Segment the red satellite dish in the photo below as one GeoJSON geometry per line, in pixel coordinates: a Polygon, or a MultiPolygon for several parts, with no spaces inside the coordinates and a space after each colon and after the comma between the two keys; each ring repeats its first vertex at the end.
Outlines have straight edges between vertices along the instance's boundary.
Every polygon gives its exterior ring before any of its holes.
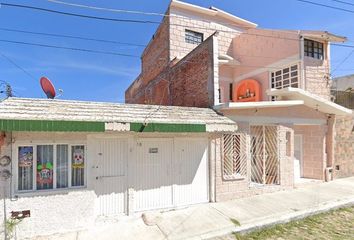
{"type": "Polygon", "coordinates": [[[40,79],[40,83],[43,90],[47,97],[47,98],[52,99],[54,99],[56,95],[56,92],[54,86],[50,80],[46,77],[41,77],[40,79]]]}

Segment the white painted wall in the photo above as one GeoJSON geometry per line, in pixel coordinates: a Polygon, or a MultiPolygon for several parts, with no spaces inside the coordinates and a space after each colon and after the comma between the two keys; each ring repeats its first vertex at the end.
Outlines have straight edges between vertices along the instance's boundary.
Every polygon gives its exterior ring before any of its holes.
{"type": "MultiPolygon", "coordinates": [[[[11,211],[31,210],[31,217],[25,219],[18,225],[17,234],[18,239],[28,238],[40,235],[47,235],[89,228],[94,222],[95,218],[94,213],[96,195],[92,189],[87,188],[72,190],[54,190],[38,192],[20,193],[16,192],[15,187],[15,181],[7,184],[8,190],[11,185],[11,197],[9,190],[7,193],[7,216],[9,217],[11,211]]],[[[82,143],[86,143],[86,136],[81,134],[75,134],[40,133],[17,133],[13,135],[13,145],[24,143],[35,143],[39,142],[56,143],[70,141],[76,141],[82,143]]],[[[10,155],[15,149],[11,147],[9,138],[7,138],[7,143],[2,148],[1,155],[10,155]]],[[[3,211],[0,211],[0,219],[3,219],[3,211]]],[[[1,197],[1,209],[3,209],[2,201],[3,197],[1,197]]],[[[17,158],[12,153],[12,159],[17,158]]]]}
{"type": "MultiPolygon", "coordinates": [[[[168,141],[171,145],[163,154],[171,158],[169,172],[163,173],[174,177],[162,181],[161,172],[150,174],[148,178],[158,180],[158,184],[162,184],[167,188],[173,189],[173,204],[149,205],[145,208],[154,208],[186,205],[196,203],[207,202],[209,197],[208,182],[208,134],[91,134],[27,133],[14,133],[12,146],[31,143],[33,144],[70,143],[86,144],[86,165],[87,175],[85,187],[79,189],[47,190],[24,193],[20,193],[15,190],[15,180],[11,184],[11,197],[7,199],[7,214],[9,215],[11,211],[30,210],[32,215],[19,224],[17,235],[19,239],[87,229],[94,226],[96,218],[103,213],[109,215],[115,215],[123,212],[127,212],[126,205],[122,206],[121,202],[127,203],[127,187],[139,188],[133,180],[147,168],[141,168],[141,173],[137,172],[136,164],[142,163],[139,159],[134,165],[132,159],[137,159],[137,145],[143,137],[148,137],[154,139],[160,139],[161,146],[157,146],[163,149],[168,141]],[[102,157],[106,163],[112,164],[103,166],[102,170],[97,171],[94,166],[98,166],[98,155],[101,151],[110,155],[102,157]],[[110,183],[98,184],[97,176],[113,176],[103,181],[111,181],[110,183]],[[111,157],[118,152],[121,154],[118,158],[111,157]],[[123,182],[121,177],[127,175],[123,182]],[[114,163],[117,158],[122,160],[114,163]],[[99,193],[105,193],[102,198],[99,193]],[[120,169],[125,167],[124,171],[120,169]]],[[[1,148],[1,155],[11,155],[14,160],[16,157],[10,143],[1,148]]],[[[153,159],[144,158],[145,151],[141,151],[141,161],[149,161],[153,159]]],[[[0,220],[3,216],[3,211],[0,211],[0,220]]],[[[167,160],[164,156],[159,161],[167,160]]],[[[149,201],[154,201],[156,196],[154,196],[149,201]]]]}

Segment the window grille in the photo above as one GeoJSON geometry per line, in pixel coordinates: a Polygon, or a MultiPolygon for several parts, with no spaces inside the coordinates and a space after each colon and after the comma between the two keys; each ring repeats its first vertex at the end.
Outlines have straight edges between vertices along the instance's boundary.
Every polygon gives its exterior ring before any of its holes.
{"type": "Polygon", "coordinates": [[[226,180],[237,179],[246,177],[247,173],[247,150],[246,135],[241,133],[235,134],[224,134],[223,137],[223,178],[226,180]]]}
{"type": "Polygon", "coordinates": [[[203,33],[201,33],[189,30],[185,30],[185,41],[188,43],[195,44],[199,44],[203,42],[203,33]]]}
{"type": "Polygon", "coordinates": [[[323,43],[307,39],[304,39],[304,52],[305,56],[306,56],[322,60],[324,59],[323,44],[323,43]]]}

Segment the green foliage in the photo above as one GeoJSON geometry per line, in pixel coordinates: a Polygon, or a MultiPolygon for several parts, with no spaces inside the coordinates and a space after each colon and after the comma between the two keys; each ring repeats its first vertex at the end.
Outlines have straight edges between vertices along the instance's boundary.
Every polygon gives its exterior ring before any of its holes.
{"type": "Polygon", "coordinates": [[[230,218],[230,221],[236,226],[241,226],[240,222],[236,219],[232,218],[230,218]]]}
{"type": "Polygon", "coordinates": [[[22,220],[23,219],[16,219],[11,218],[7,219],[5,224],[6,230],[7,235],[6,233],[6,235],[7,239],[11,239],[13,238],[16,227],[22,220]]]}
{"type": "Polygon", "coordinates": [[[291,240],[304,239],[335,239],[342,240],[346,239],[350,240],[354,239],[354,207],[348,207],[311,216],[301,220],[297,220],[284,224],[280,224],[266,228],[254,231],[250,233],[244,234],[235,233],[234,235],[237,240],[281,239],[291,240]]]}

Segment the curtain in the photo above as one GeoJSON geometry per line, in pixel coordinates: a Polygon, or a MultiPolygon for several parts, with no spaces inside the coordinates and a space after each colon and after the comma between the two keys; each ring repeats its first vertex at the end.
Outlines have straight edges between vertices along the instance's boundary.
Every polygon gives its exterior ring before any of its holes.
{"type": "Polygon", "coordinates": [[[67,188],[68,186],[68,145],[57,145],[56,160],[56,175],[57,183],[56,181],[57,188],[67,188]]]}
{"type": "Polygon", "coordinates": [[[33,188],[33,147],[23,146],[22,146],[18,148],[18,190],[32,190],[33,188]]]}
{"type": "Polygon", "coordinates": [[[37,172],[36,176],[37,190],[50,189],[54,188],[53,187],[53,145],[38,145],[37,148],[37,172]]]}

